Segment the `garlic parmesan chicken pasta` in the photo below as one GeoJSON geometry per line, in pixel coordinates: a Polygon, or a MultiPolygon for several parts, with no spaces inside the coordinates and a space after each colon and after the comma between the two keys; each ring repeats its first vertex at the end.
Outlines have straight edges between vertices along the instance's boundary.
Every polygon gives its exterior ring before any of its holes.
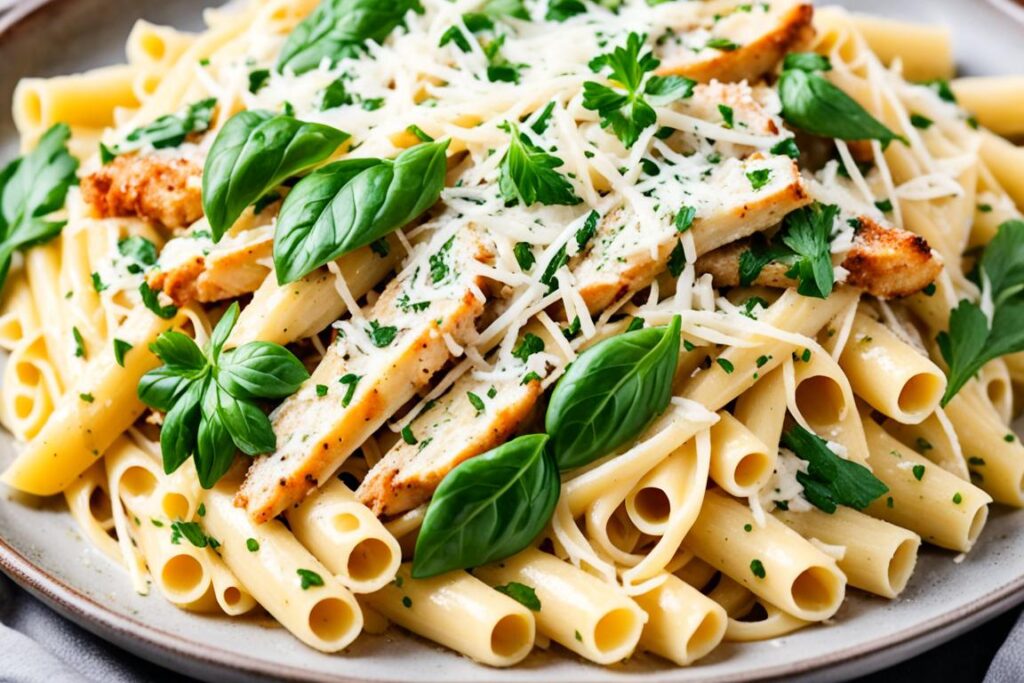
{"type": "Polygon", "coordinates": [[[58,78],[21,80],[13,102],[23,153],[0,173],[0,343],[7,351],[0,419],[22,446],[1,477],[8,487],[39,496],[62,495],[83,532],[140,593],[156,592],[183,610],[239,616],[264,611],[305,644],[330,654],[390,624],[489,666],[507,667],[552,644],[597,664],[612,664],[644,651],[678,667],[696,663],[723,642],[768,639],[833,618],[851,588],[897,601],[910,580],[922,542],[962,555],[982,541],[990,505],[1024,506],[1024,449],[1009,427],[1024,374],[1023,151],[998,135],[1011,118],[994,94],[1021,81],[954,77],[946,32],[862,17],[800,1],[491,0],[235,0],[206,14],[200,34],[139,21],[129,37],[126,64],[58,78]]]}

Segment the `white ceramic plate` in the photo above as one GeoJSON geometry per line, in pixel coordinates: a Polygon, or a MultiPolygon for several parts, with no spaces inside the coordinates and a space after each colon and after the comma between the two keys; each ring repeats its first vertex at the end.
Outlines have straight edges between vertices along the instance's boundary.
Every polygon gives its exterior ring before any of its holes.
{"type": "MultiPolygon", "coordinates": [[[[328,656],[312,651],[269,622],[195,616],[172,607],[157,594],[144,598],[133,593],[123,572],[86,544],[60,502],[26,499],[7,490],[0,504],[0,569],[68,618],[138,655],[192,676],[219,681],[278,677],[303,680],[430,681],[587,681],[732,681],[816,679],[840,680],[869,672],[910,657],[1024,601],[1024,512],[994,511],[978,547],[959,565],[950,554],[926,548],[908,590],[897,602],[877,599],[853,591],[831,625],[811,628],[772,641],[740,645],[726,644],[694,668],[676,669],[653,657],[640,656],[612,668],[593,667],[564,652],[536,653],[514,670],[488,670],[443,649],[397,632],[381,637],[363,636],[343,654],[328,656]]],[[[185,27],[196,26],[204,0],[24,0],[12,16],[0,21],[0,63],[7,65],[0,75],[0,111],[9,111],[8,98],[17,77],[69,72],[120,59],[119,50],[133,20],[140,17],[185,27]],[[62,46],[60,51],[38,49],[45,44],[62,46]]],[[[1024,63],[1024,11],[1004,0],[988,5],[970,0],[848,0],[844,4],[862,11],[952,25],[962,69],[970,73],[1000,73],[1024,63]],[[1016,10],[1019,23],[1006,18],[1016,10]]],[[[0,158],[8,158],[14,146],[13,129],[6,115],[0,121],[0,158]]],[[[0,431],[0,467],[5,467],[15,453],[10,436],[0,431]]]]}

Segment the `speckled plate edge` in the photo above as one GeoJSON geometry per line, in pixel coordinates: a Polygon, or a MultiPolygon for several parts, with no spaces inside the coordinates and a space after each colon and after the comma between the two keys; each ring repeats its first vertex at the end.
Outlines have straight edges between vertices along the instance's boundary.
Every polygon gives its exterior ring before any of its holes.
{"type": "MultiPolygon", "coordinates": [[[[308,670],[245,657],[235,652],[195,641],[109,609],[36,565],[0,536],[0,571],[55,611],[85,629],[141,657],[179,672],[208,680],[223,681],[286,678],[290,680],[344,683],[359,683],[362,679],[333,674],[324,675],[308,670]]],[[[1024,602],[1024,577],[1024,572],[1014,580],[972,602],[884,637],[797,663],[762,668],[756,678],[747,674],[711,675],[701,679],[710,683],[734,683],[750,681],[841,680],[875,671],[944,643],[959,634],[1024,602]]],[[[77,0],[22,0],[0,16],[0,41],[17,31],[21,22],[38,12],[57,11],[60,6],[77,0]]],[[[986,0],[1018,22],[1024,23],[1024,9],[1010,0],[986,0]]],[[[405,683],[397,680],[374,679],[374,683],[405,683]]],[[[643,679],[643,674],[623,678],[643,679]]]]}

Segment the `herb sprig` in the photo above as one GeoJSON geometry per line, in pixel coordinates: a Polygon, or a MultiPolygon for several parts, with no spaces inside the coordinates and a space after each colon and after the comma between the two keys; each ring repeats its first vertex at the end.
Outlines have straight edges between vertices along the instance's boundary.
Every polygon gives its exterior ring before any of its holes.
{"type": "Polygon", "coordinates": [[[284,347],[268,342],[252,342],[233,350],[222,350],[238,318],[239,306],[234,302],[214,329],[208,348],[202,349],[189,337],[173,329],[162,334],[149,347],[165,364],[145,374],[138,384],[138,396],[147,406],[166,412],[161,433],[161,448],[165,473],[171,474],[190,457],[194,458],[200,484],[210,489],[231,466],[237,449],[252,456],[274,451],[276,439],[269,419],[257,403],[260,399],[281,399],[295,392],[309,375],[302,363],[284,347]]]}
{"type": "Polygon", "coordinates": [[[100,148],[101,161],[105,164],[113,160],[116,156],[142,149],[148,146],[157,149],[176,147],[181,145],[190,135],[206,131],[210,127],[217,102],[216,98],[208,98],[188,105],[182,112],[164,115],[147,125],[135,129],[126,136],[123,142],[109,146],[101,143],[100,148]]]}
{"type": "Polygon", "coordinates": [[[990,320],[980,305],[965,299],[951,312],[948,332],[941,332],[936,339],[944,360],[949,368],[947,386],[941,403],[944,407],[986,363],[1001,356],[1024,350],[1024,220],[1012,219],[1001,224],[996,235],[985,249],[979,263],[978,274],[985,297],[990,298],[993,306],[990,320]]]}
{"type": "Polygon", "coordinates": [[[888,492],[888,487],[874,476],[869,469],[858,463],[841,458],[828,448],[827,442],[797,424],[782,436],[782,443],[799,458],[808,462],[807,472],[797,472],[796,479],[804,488],[803,495],[811,504],[829,514],[834,513],[840,504],[860,510],[867,507],[873,501],[888,492]]]}
{"type": "Polygon", "coordinates": [[[599,112],[602,127],[610,128],[626,147],[633,147],[642,132],[656,123],[657,115],[653,107],[691,96],[695,82],[685,77],[647,75],[661,64],[651,51],[643,52],[646,36],[634,32],[629,34],[625,47],[615,47],[612,52],[597,56],[588,65],[596,74],[608,67],[611,86],[592,81],[585,81],[583,103],[585,109],[599,112]]]}
{"type": "Polygon", "coordinates": [[[583,201],[576,195],[572,185],[567,178],[555,169],[563,165],[563,161],[559,158],[549,154],[532,142],[529,136],[512,123],[504,123],[501,127],[508,132],[510,137],[510,145],[500,163],[499,190],[507,202],[520,201],[527,206],[537,203],[548,205],[576,205],[583,201]]]}

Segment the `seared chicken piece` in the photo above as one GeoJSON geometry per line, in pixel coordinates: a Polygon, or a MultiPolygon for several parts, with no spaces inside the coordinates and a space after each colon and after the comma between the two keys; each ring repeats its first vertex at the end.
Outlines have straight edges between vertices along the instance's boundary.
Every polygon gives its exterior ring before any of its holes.
{"type": "Polygon", "coordinates": [[[193,223],[203,215],[201,195],[202,166],[191,159],[153,154],[149,155],[132,154],[119,156],[93,173],[81,179],[80,185],[83,198],[98,217],[139,217],[159,223],[170,229],[185,227],[193,223]]]}
{"type": "MultiPolygon", "coordinates": [[[[729,159],[721,164],[703,183],[714,190],[699,207],[691,228],[698,255],[776,224],[788,213],[812,202],[795,162],[786,156],[766,157],[755,155],[743,160],[729,159]],[[767,179],[754,190],[750,173],[763,173],[767,179]]],[[[588,250],[577,256],[569,265],[590,311],[596,312],[649,285],[665,268],[670,255],[681,237],[670,221],[654,236],[629,209],[620,208],[605,215],[588,250]],[[654,240],[656,253],[652,256],[651,241],[654,240]]]]}
{"type": "Polygon", "coordinates": [[[420,391],[453,356],[455,345],[465,344],[475,330],[475,321],[485,306],[478,296],[485,279],[474,271],[473,263],[493,261],[494,247],[475,230],[462,230],[442,246],[435,245],[430,267],[415,268],[410,275],[392,281],[364,318],[354,318],[339,329],[339,335],[309,380],[270,415],[277,438],[277,451],[256,459],[236,497],[236,504],[245,507],[255,522],[265,522],[298,501],[334,472],[362,443],[420,391]]]}
{"type": "Polygon", "coordinates": [[[379,516],[396,515],[414,508],[428,500],[447,473],[466,460],[489,450],[505,442],[531,413],[541,392],[541,383],[538,379],[523,384],[519,378],[495,382],[475,379],[469,373],[458,380],[447,393],[411,423],[410,429],[419,441],[416,445],[400,441],[369,472],[356,493],[358,498],[379,516]],[[484,409],[479,411],[469,398],[470,392],[484,403],[484,409]]]}
{"type": "MultiPolygon", "coordinates": [[[[848,271],[845,282],[872,295],[884,298],[904,297],[918,292],[933,282],[942,268],[942,261],[923,238],[911,232],[881,225],[867,217],[860,217],[855,239],[851,248],[842,259],[840,266],[848,271]]],[[[696,266],[699,273],[711,273],[716,288],[739,285],[739,263],[741,254],[750,247],[748,240],[740,240],[698,258],[696,266]]],[[[771,262],[765,266],[752,284],[775,287],[796,287],[797,281],[784,275],[791,267],[782,262],[771,262]]]]}
{"type": "Polygon", "coordinates": [[[772,72],[787,52],[800,51],[813,37],[813,7],[810,3],[787,0],[776,0],[767,4],[768,12],[763,11],[763,3],[712,2],[705,5],[704,11],[709,17],[706,27],[710,34],[697,45],[688,44],[682,32],[680,41],[666,40],[657,55],[663,61],[657,72],[663,75],[675,74],[688,77],[701,82],[716,80],[730,82],[745,80],[753,82],[772,72]]]}

